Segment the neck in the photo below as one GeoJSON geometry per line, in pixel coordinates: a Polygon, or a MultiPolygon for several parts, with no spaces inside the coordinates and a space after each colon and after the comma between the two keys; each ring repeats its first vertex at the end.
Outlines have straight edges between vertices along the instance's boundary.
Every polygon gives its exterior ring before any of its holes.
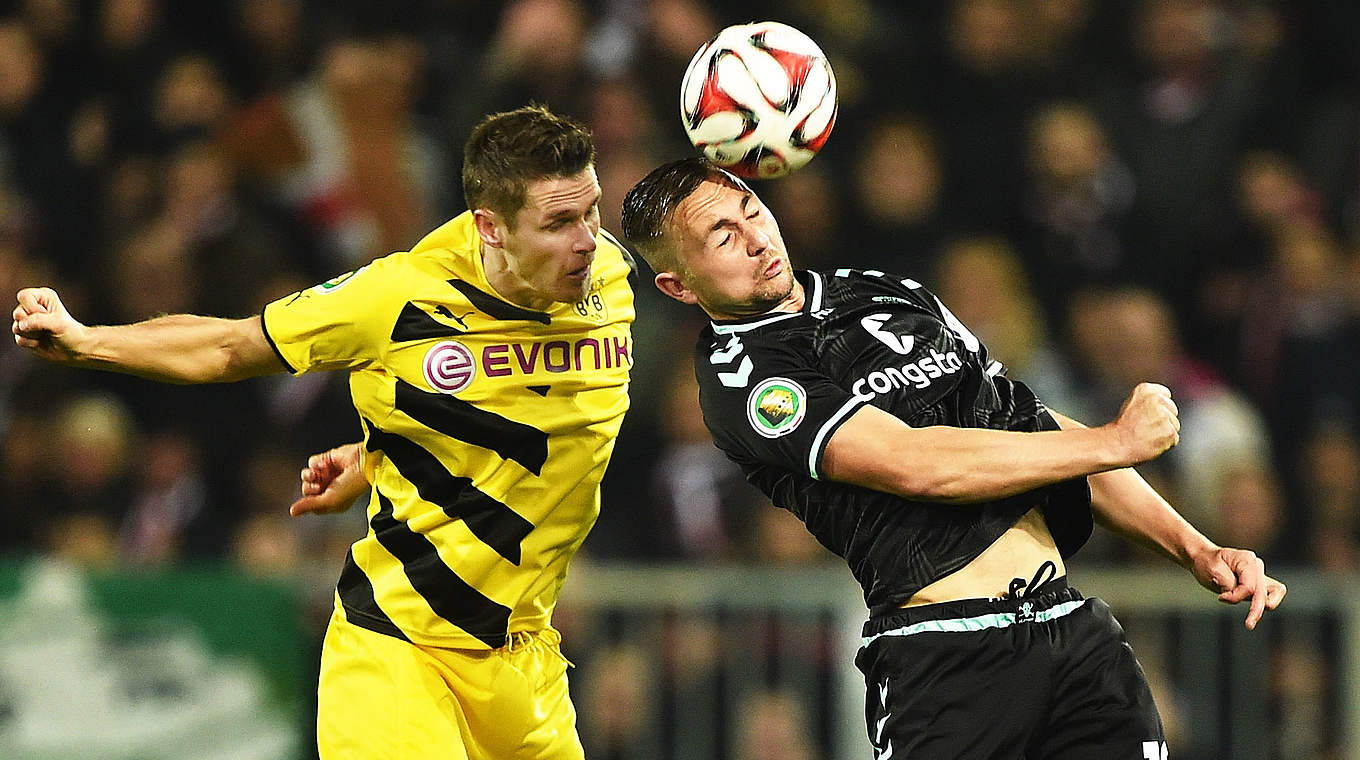
{"type": "Polygon", "coordinates": [[[503,249],[483,244],[479,247],[486,278],[495,293],[511,303],[528,309],[543,310],[551,306],[552,300],[539,294],[511,267],[511,263],[503,249]]]}
{"type": "Polygon", "coordinates": [[[805,301],[805,291],[800,282],[795,278],[793,287],[787,296],[773,306],[762,310],[758,305],[753,305],[747,309],[723,311],[717,311],[703,303],[698,304],[711,319],[721,321],[727,321],[753,318],[778,313],[796,313],[800,311],[805,301]]]}
{"type": "Polygon", "coordinates": [[[774,312],[780,312],[795,313],[801,310],[805,302],[805,292],[804,288],[799,280],[795,277],[794,282],[794,286],[786,298],[769,311],[774,312]]]}

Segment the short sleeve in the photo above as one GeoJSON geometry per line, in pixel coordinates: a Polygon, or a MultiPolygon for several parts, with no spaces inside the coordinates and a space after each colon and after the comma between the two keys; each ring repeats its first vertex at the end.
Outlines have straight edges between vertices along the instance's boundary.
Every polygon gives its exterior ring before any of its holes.
{"type": "Polygon", "coordinates": [[[391,268],[379,261],[270,303],[263,309],[263,325],[266,336],[280,357],[294,374],[326,370],[353,369],[377,359],[390,341],[392,305],[391,268]]]}
{"type": "Polygon", "coordinates": [[[709,351],[701,347],[696,358],[703,416],[719,447],[729,454],[821,480],[821,462],[826,446],[835,430],[869,399],[851,394],[792,350],[777,346],[746,347],[738,338],[709,351]]]}

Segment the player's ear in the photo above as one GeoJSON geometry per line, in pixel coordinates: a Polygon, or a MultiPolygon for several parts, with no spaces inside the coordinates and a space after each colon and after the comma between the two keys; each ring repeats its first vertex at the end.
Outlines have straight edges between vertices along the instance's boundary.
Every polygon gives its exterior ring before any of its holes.
{"type": "Polygon", "coordinates": [[[504,247],[504,223],[499,215],[490,209],[478,208],[473,211],[475,225],[480,238],[485,245],[498,248],[504,247]]]}
{"type": "Polygon", "coordinates": [[[680,302],[692,305],[697,304],[697,298],[693,293],[684,283],[676,273],[663,271],[656,275],[654,281],[657,288],[664,294],[680,302]]]}

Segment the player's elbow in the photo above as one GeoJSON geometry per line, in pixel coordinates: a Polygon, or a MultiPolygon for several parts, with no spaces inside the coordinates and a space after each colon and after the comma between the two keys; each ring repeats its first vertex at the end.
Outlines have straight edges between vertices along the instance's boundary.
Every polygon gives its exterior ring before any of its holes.
{"type": "Polygon", "coordinates": [[[201,382],[234,382],[263,375],[277,373],[285,369],[265,337],[258,317],[229,322],[228,328],[217,347],[213,357],[208,363],[212,377],[201,382]]]}
{"type": "Polygon", "coordinates": [[[186,353],[167,375],[155,377],[156,379],[175,384],[194,385],[201,384],[230,383],[266,374],[256,353],[249,351],[229,340],[201,351],[186,353]]]}
{"type": "Polygon", "coordinates": [[[235,382],[281,371],[283,367],[273,356],[250,350],[245,350],[239,346],[225,347],[221,352],[220,360],[213,371],[214,377],[201,382],[235,382]]]}
{"type": "Polygon", "coordinates": [[[240,379],[238,370],[232,369],[232,358],[224,352],[215,351],[210,353],[202,353],[178,357],[178,361],[174,361],[143,371],[134,371],[133,374],[159,382],[176,385],[195,385],[231,382],[240,379]]]}

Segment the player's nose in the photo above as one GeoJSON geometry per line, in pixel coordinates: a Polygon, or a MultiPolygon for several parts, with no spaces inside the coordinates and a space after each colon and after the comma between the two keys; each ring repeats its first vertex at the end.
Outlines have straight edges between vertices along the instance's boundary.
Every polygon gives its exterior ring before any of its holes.
{"type": "Polygon", "coordinates": [[[762,230],[754,226],[748,226],[745,235],[747,241],[748,255],[753,256],[758,256],[764,253],[770,246],[771,241],[769,236],[762,230]]]}
{"type": "Polygon", "coordinates": [[[595,235],[588,224],[583,223],[577,226],[576,234],[573,239],[573,250],[577,253],[586,254],[593,258],[593,254],[597,246],[595,235]]]}

